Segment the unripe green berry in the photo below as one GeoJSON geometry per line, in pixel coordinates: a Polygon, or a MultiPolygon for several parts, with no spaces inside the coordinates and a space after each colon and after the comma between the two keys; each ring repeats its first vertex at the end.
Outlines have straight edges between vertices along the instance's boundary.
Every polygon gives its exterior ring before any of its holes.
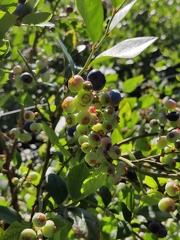
{"type": "Polygon", "coordinates": [[[118,159],[121,154],[121,152],[119,146],[113,145],[113,147],[112,145],[108,151],[108,155],[113,159],[118,159]]]}
{"type": "Polygon", "coordinates": [[[40,123],[36,122],[32,122],[34,123],[31,123],[29,128],[30,128],[31,131],[35,133],[39,133],[41,131],[41,127],[40,123]]]}
{"type": "Polygon", "coordinates": [[[171,143],[175,143],[178,139],[178,132],[175,130],[171,130],[173,131],[168,132],[166,136],[167,141],[171,143]]]}
{"type": "Polygon", "coordinates": [[[33,171],[31,171],[28,176],[27,178],[28,182],[32,182],[37,180],[39,178],[39,174],[37,172],[33,171]]]}
{"type": "Polygon", "coordinates": [[[180,188],[179,190],[178,184],[172,181],[170,181],[166,183],[165,188],[166,191],[169,196],[172,197],[176,196],[179,192],[180,188]]]}
{"type": "Polygon", "coordinates": [[[29,110],[30,111],[25,111],[24,114],[24,120],[27,122],[32,122],[33,121],[35,117],[34,112],[33,112],[29,110]]]}
{"type": "Polygon", "coordinates": [[[165,212],[170,212],[174,211],[175,205],[175,203],[173,199],[166,197],[167,198],[163,198],[159,201],[158,206],[160,210],[160,211],[165,212]]]}
{"type": "Polygon", "coordinates": [[[67,97],[63,100],[63,101],[61,105],[64,111],[68,113],[73,113],[74,112],[76,108],[75,109],[74,98],[70,96],[69,96],[67,97]]]}
{"type": "Polygon", "coordinates": [[[32,137],[30,133],[26,132],[25,132],[21,134],[20,137],[20,141],[23,143],[27,143],[31,141],[32,139],[32,137]]]}
{"type": "Polygon", "coordinates": [[[10,136],[14,139],[18,139],[20,137],[20,133],[21,134],[19,129],[17,128],[12,128],[10,131],[10,136]]]}
{"type": "Polygon", "coordinates": [[[79,75],[75,75],[69,79],[68,82],[68,87],[71,92],[79,92],[81,89],[84,82],[84,79],[79,75]]]}
{"type": "Polygon", "coordinates": [[[169,109],[173,109],[176,108],[177,104],[173,99],[169,99],[164,102],[164,106],[169,109]]]}
{"type": "Polygon", "coordinates": [[[51,220],[47,220],[45,226],[42,227],[42,231],[43,235],[47,238],[51,238],[53,236],[55,229],[55,225],[53,221],[51,220]]]}
{"type": "Polygon", "coordinates": [[[115,173],[108,176],[108,181],[110,184],[117,185],[121,180],[121,175],[119,173],[115,173]]]}
{"type": "Polygon", "coordinates": [[[27,228],[28,229],[24,229],[21,233],[20,236],[20,240],[36,240],[36,233],[33,229],[27,228]]]}
{"type": "Polygon", "coordinates": [[[167,141],[166,136],[160,136],[157,140],[157,147],[160,149],[164,149],[166,146],[168,142],[167,141]]]}
{"type": "Polygon", "coordinates": [[[98,157],[96,153],[94,152],[88,152],[85,156],[85,161],[91,166],[95,166],[96,165],[98,161],[98,157]]]}
{"type": "Polygon", "coordinates": [[[22,72],[22,67],[19,65],[17,65],[13,67],[13,72],[16,76],[16,74],[21,74],[22,72]]]}
{"type": "Polygon", "coordinates": [[[40,228],[44,226],[45,226],[46,222],[46,218],[45,214],[41,213],[42,212],[38,212],[36,213],[35,213],[32,219],[32,223],[33,223],[35,227],[39,227],[40,228]]]}
{"type": "Polygon", "coordinates": [[[117,165],[116,166],[116,172],[122,175],[123,175],[127,172],[127,168],[126,164],[122,161],[119,161],[117,165]]]}

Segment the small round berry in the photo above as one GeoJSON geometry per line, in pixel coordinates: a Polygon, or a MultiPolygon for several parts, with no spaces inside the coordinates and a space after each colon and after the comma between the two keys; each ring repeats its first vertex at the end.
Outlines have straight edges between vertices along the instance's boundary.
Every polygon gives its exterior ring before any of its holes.
{"type": "Polygon", "coordinates": [[[107,150],[109,150],[112,145],[112,141],[110,137],[106,136],[105,136],[101,138],[101,146],[105,148],[107,150]]]}
{"type": "Polygon", "coordinates": [[[85,156],[85,161],[91,166],[95,166],[97,164],[98,160],[98,155],[94,152],[88,152],[85,156]]]}
{"type": "Polygon", "coordinates": [[[55,229],[55,225],[53,221],[51,220],[47,220],[45,226],[42,227],[42,231],[43,235],[47,238],[51,238],[53,236],[55,229]]]}
{"type": "Polygon", "coordinates": [[[155,234],[161,229],[161,224],[160,223],[155,221],[151,221],[148,225],[148,229],[151,230],[149,231],[155,234]]]}
{"type": "Polygon", "coordinates": [[[23,143],[27,143],[31,141],[32,139],[32,137],[30,133],[26,132],[25,132],[21,134],[20,137],[20,141],[23,143]]]}
{"type": "Polygon", "coordinates": [[[23,129],[27,132],[31,133],[32,131],[30,129],[30,125],[34,122],[24,122],[23,129]]]}
{"type": "Polygon", "coordinates": [[[156,234],[157,237],[160,238],[165,238],[167,235],[167,231],[165,227],[163,226],[161,226],[161,228],[156,234]]]}
{"type": "Polygon", "coordinates": [[[169,121],[173,121],[174,122],[178,120],[180,115],[179,114],[178,112],[173,111],[169,113],[166,115],[166,116],[169,121]]]}
{"type": "Polygon", "coordinates": [[[101,138],[99,134],[95,132],[91,131],[93,132],[90,132],[88,136],[90,145],[93,147],[97,147],[100,146],[101,142],[101,138]]]}
{"type": "Polygon", "coordinates": [[[41,131],[41,127],[40,123],[36,122],[32,122],[29,128],[30,128],[31,131],[35,133],[39,133],[41,131]]]}
{"type": "Polygon", "coordinates": [[[72,13],[74,9],[73,8],[72,6],[67,6],[66,9],[66,13],[70,14],[71,13],[72,13]]]}
{"type": "Polygon", "coordinates": [[[179,192],[180,189],[179,188],[178,184],[172,181],[170,181],[166,183],[165,188],[166,191],[169,196],[172,197],[176,196],[179,192]]]}
{"type": "Polygon", "coordinates": [[[66,117],[66,122],[68,127],[72,127],[72,126],[76,125],[77,122],[76,115],[75,115],[71,113],[66,117]]]}
{"type": "Polygon", "coordinates": [[[122,161],[119,161],[117,165],[116,166],[116,172],[122,175],[123,175],[127,172],[127,168],[126,164],[122,161]]]}
{"type": "Polygon", "coordinates": [[[83,142],[81,145],[81,150],[85,153],[87,153],[91,151],[92,149],[92,148],[89,142],[83,142]]]}
{"type": "Polygon", "coordinates": [[[111,97],[109,93],[107,92],[106,92],[102,93],[102,95],[100,97],[100,103],[104,106],[105,106],[109,105],[111,101],[111,97]]]}
{"type": "Polygon", "coordinates": [[[82,110],[84,111],[80,111],[77,116],[77,121],[79,124],[86,125],[90,124],[91,120],[91,113],[87,110],[82,110]]]}
{"type": "Polygon", "coordinates": [[[179,135],[177,131],[175,130],[171,130],[173,131],[168,132],[166,136],[167,141],[171,143],[175,143],[178,139],[178,135],[179,135]]]}
{"type": "Polygon", "coordinates": [[[93,86],[91,82],[89,81],[85,81],[83,84],[82,88],[86,91],[88,92],[93,90],[93,86]]]}
{"type": "Polygon", "coordinates": [[[93,86],[93,90],[98,91],[99,91],[104,88],[105,84],[106,84],[106,80],[104,75],[100,70],[94,69],[90,71],[87,76],[87,80],[91,82],[93,86]]]}
{"type": "Polygon", "coordinates": [[[21,74],[22,72],[22,67],[19,65],[17,65],[12,68],[14,69],[12,69],[14,74],[16,75],[17,74],[21,74]]]}
{"type": "Polygon", "coordinates": [[[41,60],[37,60],[36,62],[36,66],[41,70],[45,68],[46,66],[46,62],[45,62],[41,60]]]}
{"type": "Polygon", "coordinates": [[[120,102],[122,98],[120,92],[118,90],[114,89],[110,91],[109,94],[111,98],[111,99],[110,103],[114,106],[117,106],[120,102]]]}
{"type": "Polygon", "coordinates": [[[112,145],[108,151],[108,155],[113,159],[118,159],[121,154],[121,150],[120,150],[119,146],[113,145],[113,147],[112,145]]]}
{"type": "Polygon", "coordinates": [[[166,125],[167,121],[166,113],[162,112],[160,112],[158,116],[158,117],[160,124],[165,125],[166,125]]]}
{"type": "Polygon", "coordinates": [[[115,165],[111,164],[109,164],[107,168],[107,172],[110,176],[110,174],[114,174],[116,170],[116,169],[115,165]]]}
{"type": "Polygon", "coordinates": [[[168,197],[164,198],[163,198],[159,201],[158,206],[160,210],[160,211],[165,212],[170,212],[174,211],[175,205],[175,204],[174,200],[168,197]]]}
{"type": "Polygon", "coordinates": [[[73,113],[74,112],[76,108],[75,109],[74,98],[70,96],[69,96],[65,98],[62,103],[61,106],[65,112],[69,113],[73,113]]]}
{"type": "Polygon", "coordinates": [[[91,104],[93,99],[93,95],[91,91],[88,92],[82,89],[82,90],[79,91],[77,97],[78,100],[81,104],[86,105],[90,105],[91,104]]]}
{"type": "Polygon", "coordinates": [[[68,135],[71,137],[73,137],[76,130],[76,126],[71,126],[73,127],[69,127],[67,130],[68,135]]]}
{"type": "Polygon", "coordinates": [[[33,171],[31,171],[28,176],[27,178],[28,182],[32,182],[36,181],[39,177],[39,174],[37,172],[33,171]]]}
{"type": "Polygon", "coordinates": [[[108,182],[111,184],[116,185],[120,183],[121,179],[121,175],[119,173],[115,173],[108,176],[108,182]]]}
{"type": "Polygon", "coordinates": [[[173,99],[169,99],[164,102],[164,106],[169,109],[173,109],[176,108],[177,104],[173,99]]]}
{"type": "Polygon", "coordinates": [[[20,75],[18,74],[17,74],[14,79],[15,87],[19,90],[21,90],[23,87],[23,82],[20,75]]]}
{"type": "Polygon", "coordinates": [[[35,213],[32,219],[32,223],[33,223],[35,227],[41,227],[45,226],[46,222],[46,218],[45,214],[41,213],[42,212],[38,212],[36,213],[35,213]]]}
{"type": "Polygon", "coordinates": [[[36,233],[33,229],[27,228],[28,229],[24,229],[21,233],[20,236],[20,240],[36,240],[36,233]]]}
{"type": "Polygon", "coordinates": [[[20,137],[20,133],[21,134],[19,129],[17,128],[12,128],[10,131],[10,136],[14,139],[18,139],[20,137]]]}
{"type": "Polygon", "coordinates": [[[23,3],[19,3],[16,8],[14,12],[12,13],[15,15],[20,16],[23,10],[24,6],[24,4],[23,3]]]}
{"type": "Polygon", "coordinates": [[[35,117],[34,112],[33,112],[29,110],[30,111],[25,111],[24,114],[24,120],[27,122],[32,122],[33,121],[35,117]]]}
{"type": "Polygon", "coordinates": [[[27,72],[25,72],[21,74],[21,78],[24,83],[30,84],[33,80],[33,78],[31,74],[27,72]]]}
{"type": "Polygon", "coordinates": [[[160,149],[164,149],[166,147],[168,142],[167,143],[167,139],[166,136],[160,136],[157,140],[157,147],[160,149]]]}
{"type": "Polygon", "coordinates": [[[68,82],[68,87],[71,92],[79,92],[81,89],[84,82],[84,79],[79,75],[75,75],[69,79],[68,82]]]}

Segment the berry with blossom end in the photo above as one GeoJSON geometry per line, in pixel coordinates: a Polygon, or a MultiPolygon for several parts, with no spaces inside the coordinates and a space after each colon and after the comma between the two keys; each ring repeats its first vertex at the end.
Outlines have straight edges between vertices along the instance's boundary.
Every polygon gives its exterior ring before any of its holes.
{"type": "Polygon", "coordinates": [[[27,143],[31,141],[32,139],[32,137],[30,133],[26,132],[25,132],[21,134],[20,137],[20,141],[23,143],[27,143]]]}
{"type": "Polygon", "coordinates": [[[169,109],[173,109],[176,108],[177,104],[173,99],[169,99],[164,102],[164,106],[169,109]]]}
{"type": "Polygon", "coordinates": [[[119,183],[121,180],[121,175],[118,173],[113,173],[115,174],[110,174],[108,177],[108,182],[111,184],[115,185],[119,184],[119,183]]]}
{"type": "Polygon", "coordinates": [[[84,79],[79,75],[75,75],[69,79],[68,82],[68,87],[71,92],[79,92],[81,89],[84,82],[84,79]]]}
{"type": "Polygon", "coordinates": [[[33,112],[29,110],[30,111],[25,111],[24,114],[24,120],[27,122],[32,122],[33,121],[35,117],[34,112],[33,112]]]}
{"type": "Polygon", "coordinates": [[[20,236],[20,240],[36,240],[36,233],[33,229],[27,228],[28,229],[24,229],[21,233],[20,236]]]}
{"type": "Polygon", "coordinates": [[[176,196],[179,192],[180,189],[179,188],[178,184],[172,181],[170,181],[166,183],[165,188],[167,194],[171,197],[172,197],[176,196]]]}
{"type": "Polygon", "coordinates": [[[178,132],[175,130],[171,130],[173,131],[168,132],[166,136],[167,141],[171,143],[175,143],[178,139],[178,132]]]}
{"type": "Polygon", "coordinates": [[[62,103],[61,106],[65,112],[69,113],[73,113],[74,112],[76,108],[75,109],[74,98],[70,96],[69,96],[65,98],[62,103]]]}
{"type": "Polygon", "coordinates": [[[40,123],[36,122],[32,122],[29,127],[30,131],[34,132],[35,133],[39,133],[41,131],[41,127],[40,123]]]}
{"type": "Polygon", "coordinates": [[[164,197],[166,198],[163,198],[159,201],[158,206],[160,210],[160,211],[165,212],[170,212],[174,211],[175,207],[175,203],[173,199],[168,197],[164,197]]]}
{"type": "Polygon", "coordinates": [[[113,147],[112,145],[108,151],[108,155],[113,159],[118,159],[121,154],[121,150],[120,149],[117,145],[113,145],[113,147]]]}
{"type": "Polygon", "coordinates": [[[117,106],[120,102],[122,98],[120,92],[118,90],[114,89],[112,89],[109,93],[111,99],[110,102],[113,106],[117,106]]]}
{"type": "Polygon", "coordinates": [[[33,78],[31,74],[27,72],[25,72],[21,74],[21,78],[24,83],[30,84],[33,80],[33,78]]]}
{"type": "Polygon", "coordinates": [[[94,166],[97,164],[98,160],[98,155],[94,152],[88,152],[85,156],[85,161],[89,164],[87,165],[94,166]]]}
{"type": "Polygon", "coordinates": [[[20,137],[20,133],[21,134],[19,129],[17,128],[12,128],[10,131],[10,136],[14,139],[18,139],[20,137]]]}
{"type": "Polygon", "coordinates": [[[45,226],[42,227],[42,232],[44,236],[44,237],[49,238],[51,238],[53,235],[55,231],[55,225],[53,221],[51,220],[47,220],[45,226]]]}
{"type": "Polygon", "coordinates": [[[46,218],[45,214],[41,213],[42,212],[38,212],[36,213],[35,213],[32,219],[32,222],[34,226],[40,228],[44,226],[45,226],[46,222],[46,218]]]}
{"type": "Polygon", "coordinates": [[[164,149],[166,147],[168,142],[167,143],[167,139],[166,136],[160,136],[157,140],[157,147],[160,149],[164,149]]]}

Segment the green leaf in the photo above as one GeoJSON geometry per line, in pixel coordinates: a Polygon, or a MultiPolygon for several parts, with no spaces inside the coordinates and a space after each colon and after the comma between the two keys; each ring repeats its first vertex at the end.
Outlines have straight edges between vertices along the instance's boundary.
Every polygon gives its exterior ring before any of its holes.
{"type": "Polygon", "coordinates": [[[135,3],[137,1],[136,0],[132,1],[132,2],[128,4],[117,12],[114,16],[109,28],[109,29],[111,32],[113,28],[125,17],[135,3]]]}
{"type": "Polygon", "coordinates": [[[22,23],[27,24],[35,24],[33,25],[40,24],[46,22],[47,22],[51,19],[52,15],[51,13],[45,12],[41,12],[39,13],[34,13],[26,15],[22,20],[22,23]]]}
{"type": "Polygon", "coordinates": [[[53,173],[51,173],[47,176],[46,183],[47,181],[46,188],[48,192],[57,204],[61,205],[66,198],[68,194],[68,193],[65,181],[59,176],[53,173]]]}
{"type": "Polygon", "coordinates": [[[143,195],[141,199],[141,201],[144,206],[146,205],[148,206],[157,205],[160,200],[162,199],[163,195],[163,194],[157,191],[152,192],[148,193],[148,195],[143,195]]]}
{"type": "Polygon", "coordinates": [[[71,196],[73,200],[73,201],[77,201],[82,195],[80,191],[81,188],[84,180],[88,177],[90,173],[88,168],[85,163],[82,163],[72,168],[68,174],[67,179],[67,187],[68,191],[71,196]]]}
{"type": "Polygon", "coordinates": [[[126,0],[110,0],[114,8],[116,8],[122,5],[125,1],[126,0]]]}
{"type": "Polygon", "coordinates": [[[3,240],[3,237],[5,232],[1,227],[0,229],[0,240],[3,240]]]}
{"type": "Polygon", "coordinates": [[[91,176],[84,181],[81,189],[81,194],[82,192],[83,196],[87,196],[96,191],[103,185],[104,185],[106,178],[106,174],[102,172],[101,172],[98,174],[97,175],[95,171],[91,176]]]}
{"type": "Polygon", "coordinates": [[[19,240],[20,238],[20,234],[24,229],[28,228],[32,228],[31,223],[27,222],[15,222],[13,223],[9,226],[5,232],[4,237],[3,235],[3,240],[19,240]]]}
{"type": "Polygon", "coordinates": [[[73,224],[78,230],[79,228],[80,232],[86,235],[87,233],[87,240],[99,240],[100,238],[100,230],[98,221],[96,217],[90,213],[85,210],[81,208],[77,207],[78,208],[69,208],[68,215],[73,221],[75,223],[73,224]]]}
{"type": "Polygon", "coordinates": [[[121,42],[109,49],[105,51],[96,57],[90,64],[90,66],[94,65],[95,64],[106,60],[112,58],[133,58],[137,56],[141,53],[149,46],[155,41],[157,40],[157,37],[136,37],[138,38],[133,38],[125,40],[121,42]]]}
{"type": "Polygon", "coordinates": [[[121,207],[124,218],[127,222],[130,222],[131,221],[132,213],[127,207],[125,203],[123,202],[121,202],[121,207]]]}
{"type": "Polygon", "coordinates": [[[156,219],[156,221],[160,221],[160,222],[165,220],[171,217],[171,215],[169,213],[160,211],[157,205],[152,205],[154,206],[146,206],[140,209],[137,213],[137,215],[141,215],[147,219],[148,220],[152,219],[156,219]]]}
{"type": "Polygon", "coordinates": [[[103,24],[103,18],[104,18],[103,14],[103,10],[102,1],[100,0],[76,0],[77,6],[78,9],[85,23],[90,37],[94,43],[98,41],[102,34],[103,24]]]}
{"type": "Polygon", "coordinates": [[[156,182],[152,177],[148,176],[146,176],[144,180],[144,183],[148,186],[155,189],[158,189],[158,186],[156,182]]]}
{"type": "Polygon", "coordinates": [[[101,186],[98,192],[99,196],[100,195],[105,206],[108,206],[111,201],[112,197],[112,195],[108,187],[105,186],[101,186]]]}
{"type": "Polygon", "coordinates": [[[0,206],[0,219],[1,219],[7,223],[10,224],[16,221],[20,221],[22,220],[21,216],[17,211],[12,208],[3,206],[0,206]]]}
{"type": "Polygon", "coordinates": [[[15,94],[15,91],[11,91],[11,92],[6,94],[5,96],[1,97],[0,102],[0,108],[8,101],[11,96],[15,94]]]}
{"type": "Polygon", "coordinates": [[[75,67],[74,62],[71,56],[68,52],[65,46],[61,40],[62,39],[58,38],[60,39],[56,38],[65,56],[67,60],[68,61],[72,72],[75,73],[75,67]]]}
{"type": "Polygon", "coordinates": [[[130,236],[132,232],[132,229],[129,223],[125,221],[121,220],[123,221],[119,221],[118,223],[117,234],[116,239],[123,239],[130,236]]]}
{"type": "Polygon", "coordinates": [[[128,93],[130,93],[134,91],[138,86],[140,84],[144,81],[144,79],[143,75],[141,75],[125,80],[125,82],[123,84],[122,88],[123,92],[128,93]]]}
{"type": "Polygon", "coordinates": [[[141,108],[147,108],[153,105],[156,101],[155,97],[150,95],[144,95],[142,96],[138,99],[141,104],[141,108]]]}
{"type": "Polygon", "coordinates": [[[1,25],[0,30],[0,39],[4,38],[5,33],[9,30],[9,28],[15,24],[15,21],[17,18],[18,17],[7,12],[6,13],[1,11],[0,12],[0,27],[1,25]]]}
{"type": "Polygon", "coordinates": [[[10,50],[10,45],[8,40],[0,40],[0,60],[2,60],[8,57],[8,54],[10,50]]]}

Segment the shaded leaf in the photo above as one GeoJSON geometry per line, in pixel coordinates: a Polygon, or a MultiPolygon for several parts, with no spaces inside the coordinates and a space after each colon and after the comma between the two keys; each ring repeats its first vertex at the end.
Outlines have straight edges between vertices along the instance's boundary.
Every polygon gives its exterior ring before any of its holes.
{"type": "Polygon", "coordinates": [[[9,28],[15,24],[15,21],[17,18],[18,17],[7,12],[6,13],[1,11],[0,12],[0,26],[4,26],[2,27],[0,27],[0,37],[1,39],[4,38],[5,33],[9,30],[9,28]]]}
{"type": "Polygon", "coordinates": [[[11,96],[15,94],[15,91],[11,91],[11,92],[6,94],[5,96],[1,97],[0,102],[0,107],[2,107],[8,100],[11,96]]]}
{"type": "Polygon", "coordinates": [[[88,177],[90,173],[88,168],[85,163],[82,163],[72,168],[68,174],[67,179],[67,186],[69,194],[70,194],[74,201],[78,200],[81,195],[82,195],[80,191],[81,188],[84,180],[88,177]]]}
{"type": "Polygon", "coordinates": [[[119,221],[118,223],[117,234],[116,239],[123,239],[131,235],[132,229],[129,223],[125,221],[121,220],[123,221],[119,221]]]}
{"type": "Polygon", "coordinates": [[[104,186],[101,186],[98,192],[101,197],[103,202],[105,206],[108,206],[111,201],[112,197],[111,192],[110,192],[108,187],[104,186]]]}
{"type": "Polygon", "coordinates": [[[3,240],[19,240],[20,238],[20,234],[23,230],[27,228],[31,228],[31,226],[32,228],[31,223],[27,222],[15,222],[13,223],[9,226],[5,232],[4,237],[3,235],[3,240]]]}
{"type": "Polygon", "coordinates": [[[134,91],[138,86],[140,84],[145,80],[143,76],[144,75],[141,75],[125,80],[122,87],[123,92],[130,93],[134,91]]]}
{"type": "Polygon", "coordinates": [[[3,237],[5,232],[1,227],[0,229],[0,240],[3,240],[3,237]]]}
{"type": "Polygon", "coordinates": [[[41,12],[39,13],[34,13],[26,15],[22,20],[22,23],[27,24],[35,24],[33,25],[40,24],[46,22],[47,22],[51,19],[52,15],[51,13],[45,12],[41,12]]]}
{"type": "Polygon", "coordinates": [[[109,30],[112,31],[113,28],[123,19],[130,10],[135,3],[137,1],[136,0],[132,1],[132,2],[128,4],[117,12],[114,16],[112,22],[111,22],[109,30]]]}
{"type": "Polygon", "coordinates": [[[68,215],[72,220],[73,218],[74,225],[73,223],[73,228],[77,230],[83,235],[87,235],[86,239],[89,240],[99,240],[100,238],[100,230],[98,221],[96,217],[90,213],[85,210],[81,208],[77,207],[78,208],[73,208],[69,209],[68,214],[68,215]]]}
{"type": "Polygon", "coordinates": [[[94,43],[98,41],[102,34],[103,22],[103,10],[102,1],[100,0],[76,0],[77,6],[78,9],[85,23],[90,37],[94,43]]]}
{"type": "Polygon", "coordinates": [[[157,205],[152,205],[154,206],[146,206],[140,209],[137,213],[137,215],[141,215],[147,219],[148,220],[152,219],[156,219],[156,221],[160,221],[160,222],[165,220],[171,217],[171,215],[169,213],[160,211],[157,205]]]}
{"type": "Polygon", "coordinates": [[[48,192],[57,204],[61,205],[66,198],[68,194],[68,193],[65,181],[59,176],[55,174],[51,173],[47,176],[46,183],[47,181],[46,188],[48,192]]]}
{"type": "Polygon", "coordinates": [[[10,224],[16,221],[20,221],[22,220],[21,216],[17,211],[12,208],[4,206],[0,206],[0,219],[1,219],[7,223],[10,224]]]}
{"type": "Polygon", "coordinates": [[[125,203],[123,202],[121,202],[121,207],[124,218],[127,222],[130,222],[131,221],[132,213],[127,207],[125,203]]]}
{"type": "Polygon", "coordinates": [[[96,57],[90,64],[91,67],[93,64],[101,62],[114,57],[117,58],[133,58],[137,56],[142,52],[155,41],[157,40],[157,37],[136,37],[138,38],[133,38],[125,40],[119,43],[113,47],[105,51],[96,57]]]}

